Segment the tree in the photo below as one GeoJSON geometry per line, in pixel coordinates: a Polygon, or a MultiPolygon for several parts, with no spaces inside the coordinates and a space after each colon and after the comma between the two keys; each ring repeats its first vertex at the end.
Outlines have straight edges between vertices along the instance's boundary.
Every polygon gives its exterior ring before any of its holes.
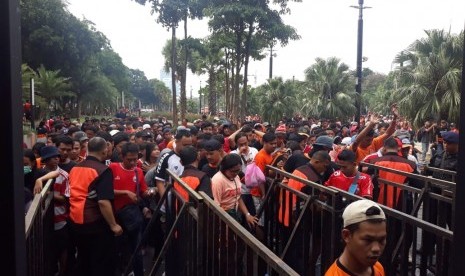
{"type": "Polygon", "coordinates": [[[48,105],[54,111],[59,110],[63,110],[64,105],[61,100],[65,97],[75,97],[75,94],[70,91],[69,77],[67,78],[60,76],[60,70],[52,71],[46,70],[43,65],[37,69],[38,83],[37,88],[38,92],[48,105]]]}
{"type": "Polygon", "coordinates": [[[248,87],[247,80],[249,58],[261,59],[265,56],[260,55],[261,50],[268,46],[273,41],[278,39],[284,46],[289,39],[297,39],[298,37],[292,27],[283,24],[280,15],[287,12],[287,1],[277,1],[281,8],[279,11],[272,10],[270,1],[260,0],[234,1],[220,0],[208,1],[208,7],[205,11],[207,16],[210,17],[209,25],[213,32],[214,37],[219,35],[228,39],[223,40],[227,43],[222,47],[227,47],[226,56],[231,59],[227,63],[227,67],[228,85],[229,83],[229,68],[231,73],[232,94],[229,98],[232,106],[231,112],[234,120],[239,114],[243,119],[246,113],[247,91],[248,87]],[[240,99],[240,84],[243,83],[242,99],[240,99]],[[242,68],[244,68],[244,73],[241,75],[242,68]]]}
{"type": "Polygon", "coordinates": [[[155,99],[154,104],[158,111],[159,110],[170,110],[171,105],[170,104],[172,101],[170,88],[166,87],[165,83],[159,80],[155,79],[150,79],[149,82],[151,89],[155,96],[155,99]]]}
{"type": "Polygon", "coordinates": [[[460,110],[460,96],[462,60],[464,48],[463,41],[464,32],[463,31],[457,36],[443,30],[427,30],[425,38],[418,39],[396,57],[395,61],[399,66],[396,71],[397,76],[398,86],[392,98],[399,102],[400,110],[404,115],[413,120],[416,126],[421,126],[426,119],[447,119],[451,121],[458,121],[460,110]]]}
{"type": "Polygon", "coordinates": [[[262,114],[264,120],[272,123],[276,123],[284,117],[282,116],[292,116],[296,105],[295,101],[297,92],[296,87],[292,83],[292,81],[283,82],[283,79],[279,77],[280,78],[271,79],[265,84],[256,88],[258,94],[260,98],[260,114],[262,114]]]}
{"type": "Polygon", "coordinates": [[[352,81],[348,66],[335,57],[331,57],[327,59],[316,58],[316,63],[305,70],[305,80],[308,88],[302,97],[304,103],[302,107],[309,111],[311,115],[323,118],[342,118],[352,116],[355,112],[354,100],[356,96],[351,85],[352,81]]]}

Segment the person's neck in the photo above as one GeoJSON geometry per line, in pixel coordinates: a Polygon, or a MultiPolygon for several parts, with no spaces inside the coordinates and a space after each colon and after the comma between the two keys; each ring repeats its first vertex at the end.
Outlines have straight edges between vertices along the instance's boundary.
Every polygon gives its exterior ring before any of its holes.
{"type": "Polygon", "coordinates": [[[65,158],[67,159],[60,159],[60,164],[67,164],[72,160],[69,158],[65,158]]]}
{"type": "Polygon", "coordinates": [[[356,175],[357,171],[355,168],[352,172],[348,172],[350,173],[345,176],[350,177],[351,177],[356,175]]]}
{"type": "Polygon", "coordinates": [[[358,275],[371,275],[372,267],[366,267],[363,265],[355,258],[348,252],[347,248],[345,248],[342,254],[339,258],[339,262],[352,273],[358,275]]]}

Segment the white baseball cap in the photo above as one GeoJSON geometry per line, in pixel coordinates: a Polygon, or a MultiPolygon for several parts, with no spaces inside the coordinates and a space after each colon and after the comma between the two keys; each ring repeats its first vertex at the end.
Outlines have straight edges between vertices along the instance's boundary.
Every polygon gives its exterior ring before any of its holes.
{"type": "Polygon", "coordinates": [[[352,138],[350,137],[344,137],[341,142],[341,144],[348,146],[352,144],[352,138]]]}
{"type": "Polygon", "coordinates": [[[142,128],[143,130],[151,128],[149,124],[144,124],[142,128]]]}
{"type": "Polygon", "coordinates": [[[112,136],[113,136],[120,131],[118,130],[112,130],[108,133],[112,136]]]}
{"type": "Polygon", "coordinates": [[[344,228],[350,225],[373,219],[381,219],[385,220],[386,217],[383,211],[379,206],[379,205],[370,200],[364,199],[363,200],[359,200],[352,203],[347,206],[344,211],[342,215],[343,221],[343,226],[344,228]],[[372,213],[371,210],[367,213],[368,210],[373,208],[372,207],[376,208],[372,213]]]}

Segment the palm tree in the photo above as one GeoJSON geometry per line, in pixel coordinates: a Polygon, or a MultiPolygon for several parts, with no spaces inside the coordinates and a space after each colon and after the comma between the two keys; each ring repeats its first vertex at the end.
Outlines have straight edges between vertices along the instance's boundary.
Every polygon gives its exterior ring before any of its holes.
{"type": "Polygon", "coordinates": [[[463,44],[463,31],[458,35],[453,35],[449,32],[442,30],[429,30],[425,32],[427,36],[414,42],[404,51],[403,51],[396,57],[395,62],[400,64],[397,70],[398,77],[400,85],[393,96],[398,100],[401,111],[414,121],[415,125],[419,126],[427,119],[447,119],[451,121],[457,121],[459,118],[459,113],[462,61],[464,47],[463,44]]]}
{"type": "Polygon", "coordinates": [[[60,76],[60,70],[52,71],[47,69],[42,65],[37,69],[38,81],[38,92],[40,95],[53,110],[62,109],[63,105],[61,104],[61,100],[65,97],[75,97],[74,93],[70,91],[71,86],[69,82],[69,78],[64,77],[60,76]]]}
{"type": "Polygon", "coordinates": [[[316,63],[305,70],[306,84],[307,88],[302,95],[302,109],[306,109],[313,116],[328,118],[341,118],[351,116],[355,113],[354,101],[356,96],[355,91],[351,91],[351,76],[348,66],[335,57],[331,57],[325,60],[321,58],[316,58],[316,63]]]}
{"type": "Polygon", "coordinates": [[[263,114],[263,119],[269,122],[276,123],[284,117],[282,116],[288,116],[292,115],[294,110],[295,104],[295,99],[296,91],[291,81],[283,82],[283,79],[281,77],[273,79],[267,81],[269,82],[257,88],[257,93],[259,94],[260,102],[260,113],[263,114]]]}

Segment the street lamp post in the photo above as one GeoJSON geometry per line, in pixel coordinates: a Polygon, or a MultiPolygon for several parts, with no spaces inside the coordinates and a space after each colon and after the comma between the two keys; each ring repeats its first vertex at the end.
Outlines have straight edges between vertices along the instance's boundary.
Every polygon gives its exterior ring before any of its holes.
{"type": "Polygon", "coordinates": [[[199,113],[202,114],[202,96],[201,92],[202,94],[201,88],[202,90],[202,81],[200,81],[199,94],[199,113]]]}
{"type": "Polygon", "coordinates": [[[361,104],[362,82],[362,64],[363,60],[362,56],[363,36],[363,10],[371,7],[364,7],[364,0],[358,0],[358,6],[350,6],[359,10],[358,28],[357,49],[357,66],[356,70],[357,76],[355,89],[356,89],[357,96],[355,100],[355,105],[356,109],[355,120],[360,125],[360,114],[361,104]]]}

